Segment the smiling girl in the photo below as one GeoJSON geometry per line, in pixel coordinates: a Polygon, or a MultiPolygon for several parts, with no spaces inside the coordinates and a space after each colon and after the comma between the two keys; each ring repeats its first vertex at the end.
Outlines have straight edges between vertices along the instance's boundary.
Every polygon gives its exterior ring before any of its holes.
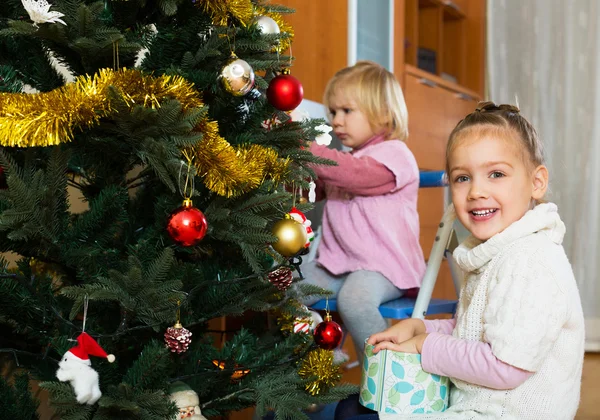
{"type": "Polygon", "coordinates": [[[403,417],[379,413],[380,419],[538,419],[569,420],[575,417],[579,401],[584,347],[584,321],[579,293],[570,264],[561,244],[566,230],[554,204],[542,202],[548,183],[548,171],[544,164],[541,143],[533,127],[514,106],[485,102],[458,124],[451,134],[447,148],[447,170],[452,198],[457,218],[472,235],[454,251],[453,257],[466,276],[455,319],[434,321],[406,320],[369,338],[369,344],[376,344],[375,350],[388,349],[421,354],[423,369],[428,372],[451,377],[450,409],[440,414],[403,417]]]}

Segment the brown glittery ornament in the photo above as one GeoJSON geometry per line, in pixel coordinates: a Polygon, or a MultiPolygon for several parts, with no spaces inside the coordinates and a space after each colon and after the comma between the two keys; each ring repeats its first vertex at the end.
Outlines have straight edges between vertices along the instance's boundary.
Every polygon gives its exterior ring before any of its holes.
{"type": "Polygon", "coordinates": [[[172,352],[179,354],[185,352],[188,348],[191,342],[191,338],[192,334],[189,330],[185,329],[181,324],[176,324],[172,327],[169,327],[166,331],[164,335],[165,342],[172,352]]]}
{"type": "Polygon", "coordinates": [[[180,321],[180,302],[178,301],[177,315],[177,319],[175,325],[167,329],[164,335],[164,339],[166,344],[170,349],[171,352],[180,354],[186,351],[191,343],[191,338],[192,334],[190,331],[183,327],[180,321]]]}
{"type": "Polygon", "coordinates": [[[288,289],[292,283],[293,275],[292,270],[288,267],[281,267],[277,269],[268,273],[268,280],[276,287],[281,291],[284,291],[288,289]]]}

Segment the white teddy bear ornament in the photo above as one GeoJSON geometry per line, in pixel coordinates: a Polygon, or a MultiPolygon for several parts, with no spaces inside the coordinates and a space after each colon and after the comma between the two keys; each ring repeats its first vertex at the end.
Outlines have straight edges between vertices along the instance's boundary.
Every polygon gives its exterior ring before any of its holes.
{"type": "Polygon", "coordinates": [[[62,382],[70,382],[74,390],[76,397],[77,403],[92,405],[96,403],[102,395],[99,386],[99,378],[98,374],[91,366],[89,355],[106,358],[111,363],[115,361],[115,356],[111,354],[107,354],[93,338],[84,332],[78,336],[77,340],[78,344],[66,352],[59,363],[59,368],[56,373],[58,380],[62,382]]]}

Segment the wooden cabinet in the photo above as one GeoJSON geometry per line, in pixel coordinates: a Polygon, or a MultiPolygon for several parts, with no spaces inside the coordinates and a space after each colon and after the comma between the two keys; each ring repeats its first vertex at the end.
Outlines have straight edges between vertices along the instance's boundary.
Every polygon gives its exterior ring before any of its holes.
{"type": "Polygon", "coordinates": [[[322,102],[323,92],[328,81],[337,71],[347,66],[348,60],[348,0],[329,0],[325,1],[309,0],[277,0],[272,2],[294,9],[296,13],[285,15],[286,21],[293,26],[294,34],[294,39],[291,52],[295,59],[291,68],[291,74],[303,83],[304,98],[317,102],[322,102]]]}
{"type": "Polygon", "coordinates": [[[445,147],[448,135],[448,122],[439,116],[445,116],[445,102],[449,100],[449,92],[441,88],[429,78],[406,74],[405,79],[405,96],[407,104],[409,119],[409,133],[407,144],[415,156],[421,170],[443,170],[445,166],[445,147]]]}
{"type": "Polygon", "coordinates": [[[484,91],[485,35],[485,12],[486,8],[484,0],[404,0],[405,20],[405,60],[408,65],[428,69],[432,73],[446,80],[452,80],[458,87],[469,89],[482,96],[484,91]]]}
{"type": "Polygon", "coordinates": [[[407,140],[407,144],[415,156],[420,169],[425,170],[445,170],[445,157],[447,140],[451,132],[460,120],[475,109],[479,99],[476,93],[464,88],[459,87],[425,71],[416,68],[410,65],[406,65],[404,88],[409,117],[409,136],[407,140]]]}

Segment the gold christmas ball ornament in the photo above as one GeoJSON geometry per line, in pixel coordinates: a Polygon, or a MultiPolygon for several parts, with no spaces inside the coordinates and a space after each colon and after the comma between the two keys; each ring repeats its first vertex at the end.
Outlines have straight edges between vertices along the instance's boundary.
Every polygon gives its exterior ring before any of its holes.
{"type": "Polygon", "coordinates": [[[224,88],[227,92],[235,96],[244,96],[252,90],[255,80],[255,75],[251,66],[245,61],[233,54],[221,71],[219,77],[224,88]]]}
{"type": "Polygon", "coordinates": [[[279,239],[271,245],[278,253],[285,257],[292,257],[302,250],[307,241],[307,235],[305,227],[300,223],[288,216],[285,218],[275,223],[272,229],[272,233],[279,239]]]}
{"type": "Polygon", "coordinates": [[[276,21],[272,18],[268,16],[261,16],[255,19],[256,24],[263,34],[275,35],[280,33],[280,28],[276,21]]]}

